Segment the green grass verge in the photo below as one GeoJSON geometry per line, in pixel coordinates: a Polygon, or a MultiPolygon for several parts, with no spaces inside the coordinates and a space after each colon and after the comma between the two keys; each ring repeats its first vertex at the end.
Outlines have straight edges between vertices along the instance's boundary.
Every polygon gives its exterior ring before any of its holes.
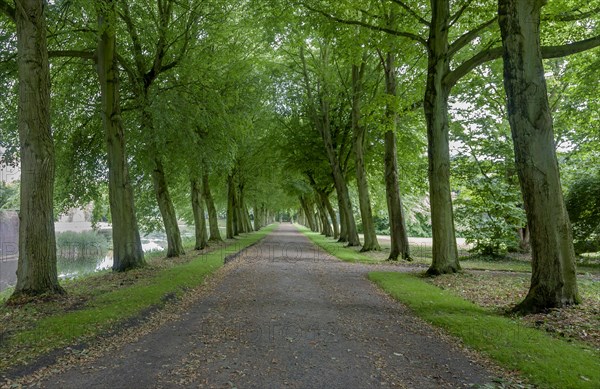
{"type": "Polygon", "coordinates": [[[523,326],[515,320],[495,314],[487,310],[428,283],[414,275],[391,272],[371,272],[368,277],[393,297],[409,306],[416,314],[429,322],[446,330],[451,334],[462,339],[464,343],[486,354],[508,369],[518,370],[534,384],[544,388],[600,388],[600,355],[581,344],[553,338],[541,331],[523,326]]]}
{"type": "Polygon", "coordinates": [[[82,309],[45,317],[36,322],[34,327],[12,334],[2,348],[10,350],[30,350],[31,354],[26,359],[32,359],[36,356],[52,350],[89,339],[105,332],[116,325],[140,314],[146,309],[163,305],[167,296],[179,296],[189,289],[203,284],[206,277],[222,266],[224,257],[233,254],[258,241],[275,229],[277,225],[271,225],[259,231],[244,236],[226,246],[199,256],[191,261],[162,270],[148,278],[142,279],[131,286],[93,296],[82,309]]]}
{"type": "Polygon", "coordinates": [[[344,243],[339,243],[334,239],[324,236],[317,232],[314,232],[303,226],[295,224],[295,227],[306,236],[315,244],[320,247],[328,253],[343,261],[357,263],[366,263],[370,264],[375,263],[381,263],[381,261],[372,258],[362,253],[358,252],[356,248],[346,247],[344,243]]]}

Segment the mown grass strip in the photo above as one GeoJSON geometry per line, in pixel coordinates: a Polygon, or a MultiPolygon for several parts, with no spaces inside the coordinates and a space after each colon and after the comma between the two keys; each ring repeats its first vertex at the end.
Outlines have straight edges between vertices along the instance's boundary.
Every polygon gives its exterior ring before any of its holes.
{"type": "Polygon", "coordinates": [[[355,248],[346,247],[344,243],[339,243],[334,239],[321,235],[320,233],[311,231],[307,228],[296,224],[295,227],[297,228],[315,244],[330,254],[343,261],[355,263],[366,263],[370,264],[375,263],[381,263],[381,262],[359,252],[355,248]]]}
{"type": "Polygon", "coordinates": [[[515,320],[498,315],[428,283],[414,275],[391,272],[370,272],[369,278],[397,300],[406,304],[420,317],[462,339],[465,344],[483,352],[507,368],[521,371],[533,384],[546,388],[600,388],[600,355],[580,344],[553,338],[539,330],[524,326],[515,320]]]}
{"type": "Polygon", "coordinates": [[[35,327],[13,334],[3,348],[10,350],[26,349],[31,352],[27,359],[32,359],[36,356],[49,351],[91,338],[105,332],[115,325],[137,316],[147,309],[163,304],[167,296],[179,296],[189,289],[201,285],[208,276],[223,265],[224,258],[241,250],[260,240],[276,228],[276,225],[271,225],[257,232],[246,235],[225,247],[199,256],[189,262],[162,270],[147,279],[143,279],[131,286],[92,297],[82,309],[43,318],[36,323],[35,327]]]}

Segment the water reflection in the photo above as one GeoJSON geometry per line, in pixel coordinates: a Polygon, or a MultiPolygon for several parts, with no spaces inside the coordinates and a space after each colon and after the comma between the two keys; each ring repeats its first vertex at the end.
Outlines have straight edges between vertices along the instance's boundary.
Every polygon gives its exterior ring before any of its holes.
{"type": "MultiPolygon", "coordinates": [[[[112,250],[107,249],[103,252],[100,247],[95,247],[84,249],[74,250],[72,246],[66,254],[59,249],[57,261],[57,266],[60,279],[69,279],[111,268],[113,264],[113,254],[112,250]]],[[[165,239],[156,238],[154,239],[142,239],[142,248],[145,253],[164,250],[165,239]]]]}
{"type": "MultiPolygon", "coordinates": [[[[57,268],[60,279],[70,279],[111,268],[113,264],[112,242],[110,228],[104,228],[97,231],[73,231],[67,230],[63,227],[57,235],[57,268]]],[[[18,255],[9,255],[0,251],[0,292],[16,284],[16,275],[18,255]]],[[[145,235],[141,242],[144,253],[165,250],[167,243],[165,233],[157,232],[145,235]]],[[[180,226],[182,238],[193,238],[193,229],[186,226],[180,226]]],[[[73,223],[65,223],[69,225],[73,223]]]]}

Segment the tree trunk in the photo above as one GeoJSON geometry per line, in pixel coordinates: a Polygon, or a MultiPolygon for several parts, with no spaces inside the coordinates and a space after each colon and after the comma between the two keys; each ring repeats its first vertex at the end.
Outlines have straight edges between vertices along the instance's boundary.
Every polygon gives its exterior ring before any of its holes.
{"type": "Polygon", "coordinates": [[[315,223],[314,216],[314,215],[306,199],[302,196],[300,196],[300,201],[302,209],[304,213],[305,218],[309,228],[311,231],[315,232],[317,231],[317,227],[315,223]]]}
{"type": "Polygon", "coordinates": [[[260,207],[255,203],[253,210],[254,214],[254,231],[259,231],[263,226],[264,228],[264,221],[261,206],[262,208],[262,204],[260,207]]]}
{"type": "Polygon", "coordinates": [[[337,217],[335,212],[332,206],[328,195],[324,193],[321,193],[320,195],[327,211],[332,221],[333,229],[333,237],[334,239],[338,239],[340,234],[339,229],[339,225],[337,221],[337,217]]]}
{"type": "Polygon", "coordinates": [[[202,196],[206,204],[209,220],[209,233],[210,231],[209,241],[214,241],[221,242],[222,240],[218,224],[218,218],[212,195],[210,190],[208,173],[204,173],[202,179],[202,196]]]}
{"type": "Polygon", "coordinates": [[[208,236],[206,230],[205,212],[204,210],[201,193],[202,193],[200,183],[197,178],[191,178],[191,194],[192,208],[194,217],[195,233],[195,250],[201,250],[208,246],[208,236]]]}
{"type": "MultiPolygon", "coordinates": [[[[340,214],[343,214],[343,218],[341,218],[345,226],[345,230],[343,225],[342,228],[346,235],[348,246],[359,246],[360,242],[357,230],[347,185],[346,181],[342,173],[338,158],[335,154],[330,133],[327,124],[326,126],[324,138],[332,170],[340,207],[340,214]]],[[[342,232],[340,235],[340,240],[342,237],[342,232]]]]}
{"type": "Polygon", "coordinates": [[[523,228],[518,229],[519,241],[519,248],[522,252],[526,252],[526,253],[530,252],[531,249],[530,244],[530,233],[529,228],[527,225],[523,228]]]}
{"type": "Polygon", "coordinates": [[[327,211],[321,197],[319,195],[316,202],[318,210],[318,214],[321,220],[321,223],[323,227],[322,232],[325,236],[330,237],[333,235],[333,231],[331,225],[328,220],[327,211]]]}
{"type": "Polygon", "coordinates": [[[227,199],[228,199],[227,204],[227,210],[226,233],[226,239],[233,239],[236,234],[235,205],[234,196],[234,192],[233,177],[229,174],[227,182],[228,186],[227,199]]]}
{"type": "Polygon", "coordinates": [[[363,228],[364,240],[361,252],[376,251],[381,249],[377,240],[375,226],[373,220],[368,183],[364,160],[365,127],[360,124],[362,84],[364,76],[365,66],[365,59],[363,55],[363,60],[360,67],[356,65],[352,65],[352,121],[353,137],[355,156],[355,166],[360,210],[363,228]]]}
{"type": "Polygon", "coordinates": [[[108,175],[109,197],[112,226],[113,254],[113,271],[122,271],[143,266],[145,262],[135,212],[133,190],[129,178],[125,145],[125,137],[121,119],[119,88],[118,69],[115,52],[115,26],[111,22],[115,17],[115,1],[106,1],[98,6],[98,23],[101,34],[98,46],[98,56],[97,71],[100,81],[102,105],[102,117],[108,157],[108,175]]]}
{"type": "Polygon", "coordinates": [[[177,221],[176,213],[171,199],[166,180],[162,162],[158,157],[154,159],[155,166],[152,172],[152,179],[156,198],[163,221],[168,244],[167,253],[167,257],[176,257],[185,254],[177,221]]]}
{"type": "MultiPolygon", "coordinates": [[[[340,232],[338,240],[338,242],[348,242],[348,234],[347,229],[346,218],[345,220],[346,213],[341,210],[345,207],[344,206],[338,194],[336,197],[338,202],[338,206],[340,223],[340,232]]],[[[337,191],[336,189],[336,193],[337,195],[337,191]]]]}
{"type": "Polygon", "coordinates": [[[527,297],[514,309],[521,312],[539,312],[549,308],[559,307],[579,302],[576,277],[575,258],[570,224],[564,203],[554,145],[553,123],[549,106],[540,46],[540,33],[539,28],[541,8],[545,2],[541,0],[532,1],[518,0],[499,0],[499,16],[504,52],[504,81],[508,105],[508,112],[514,146],[517,169],[524,200],[530,234],[532,254],[532,275],[530,288],[527,297]]]}
{"type": "MultiPolygon", "coordinates": [[[[321,107],[317,111],[315,100],[310,83],[304,55],[304,48],[301,46],[300,55],[303,66],[303,73],[307,96],[310,103],[309,109],[312,123],[321,135],[331,169],[338,198],[341,226],[340,235],[338,241],[343,242],[347,241],[349,246],[359,246],[360,242],[357,231],[346,181],[341,168],[339,158],[333,140],[330,127],[329,108],[328,97],[324,91],[326,88],[326,82],[322,87],[318,99],[321,107]]],[[[326,46],[322,48],[322,55],[323,63],[326,64],[328,60],[328,49],[326,46]]]]}
{"type": "Polygon", "coordinates": [[[433,275],[452,273],[460,269],[454,226],[450,182],[450,162],[448,132],[448,103],[449,89],[443,82],[444,76],[449,73],[448,39],[449,21],[449,2],[445,0],[431,0],[432,16],[428,45],[428,69],[427,82],[424,100],[424,110],[427,124],[430,198],[431,210],[433,245],[433,261],[427,273],[433,275]]]}
{"type": "Polygon", "coordinates": [[[16,1],[17,46],[18,50],[17,58],[19,81],[18,127],[19,131],[21,167],[19,246],[19,254],[17,272],[17,283],[12,297],[16,298],[21,295],[38,295],[44,293],[60,294],[64,293],[58,282],[56,259],[56,250],[53,207],[53,194],[55,165],[54,156],[54,147],[50,124],[50,86],[48,57],[46,35],[45,2],[30,0],[16,1]]]}
{"type": "Polygon", "coordinates": [[[252,225],[250,220],[250,216],[245,201],[244,191],[244,186],[240,184],[239,187],[239,206],[240,214],[241,218],[240,219],[242,228],[241,232],[247,233],[253,231],[252,225]]]}
{"type": "Polygon", "coordinates": [[[234,205],[235,203],[234,211],[235,209],[234,216],[234,220],[235,224],[234,229],[234,233],[236,236],[240,234],[245,232],[244,228],[242,211],[241,208],[239,201],[239,197],[236,190],[235,194],[234,195],[234,205]]]}
{"type": "MultiPolygon", "coordinates": [[[[411,260],[406,224],[400,191],[398,173],[396,137],[395,132],[397,128],[398,115],[393,107],[388,106],[386,109],[386,114],[391,129],[387,131],[384,136],[384,143],[385,149],[384,156],[386,197],[390,230],[390,241],[391,245],[388,260],[397,260],[400,255],[405,260],[411,260]]],[[[396,97],[395,56],[389,51],[384,65],[386,85],[386,93],[391,97],[396,97]]]]}

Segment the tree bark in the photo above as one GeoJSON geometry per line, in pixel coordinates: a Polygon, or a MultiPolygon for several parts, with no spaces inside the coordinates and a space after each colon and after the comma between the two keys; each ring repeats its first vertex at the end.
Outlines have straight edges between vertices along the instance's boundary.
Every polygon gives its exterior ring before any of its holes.
{"type": "Polygon", "coordinates": [[[17,30],[17,57],[19,85],[18,123],[20,147],[21,167],[19,246],[19,254],[17,270],[17,283],[11,299],[24,295],[37,295],[45,293],[60,294],[65,293],[58,282],[56,259],[56,248],[54,224],[53,203],[54,174],[55,170],[54,146],[50,124],[50,83],[46,33],[45,2],[32,0],[17,0],[15,18],[17,30]]]}
{"type": "Polygon", "coordinates": [[[194,177],[190,180],[191,188],[191,194],[192,208],[194,217],[195,233],[195,250],[201,250],[207,247],[208,243],[208,237],[206,229],[205,213],[201,194],[202,192],[199,179],[194,177]]]}
{"type": "Polygon", "coordinates": [[[133,190],[129,179],[125,141],[125,136],[121,118],[118,70],[115,48],[116,44],[114,20],[115,16],[115,1],[108,0],[98,5],[98,22],[100,34],[98,45],[98,56],[97,71],[100,82],[102,106],[102,117],[107,150],[109,197],[112,226],[113,254],[113,271],[122,271],[143,266],[145,262],[135,212],[133,190]]]}
{"type": "Polygon", "coordinates": [[[527,225],[523,228],[518,229],[519,241],[519,249],[523,252],[530,252],[531,249],[530,244],[530,233],[529,228],[527,225]]]}
{"type": "Polygon", "coordinates": [[[450,162],[448,132],[448,99],[450,88],[444,84],[443,79],[449,72],[448,40],[449,22],[449,0],[431,0],[432,17],[427,44],[428,54],[428,71],[426,89],[424,99],[424,109],[427,125],[429,167],[428,171],[430,192],[433,246],[433,261],[427,272],[431,275],[454,273],[460,269],[454,227],[450,180],[450,162]]]}
{"type": "Polygon", "coordinates": [[[304,196],[300,196],[300,201],[302,209],[304,213],[305,218],[309,228],[311,231],[315,232],[317,231],[317,227],[315,223],[313,210],[312,210],[304,196]]]}
{"type": "Polygon", "coordinates": [[[163,164],[159,157],[154,158],[155,167],[152,172],[152,179],[156,198],[163,221],[168,244],[167,253],[167,257],[176,257],[185,254],[177,221],[176,213],[170,195],[165,176],[163,164]]]}
{"type": "Polygon", "coordinates": [[[325,193],[321,193],[318,195],[320,195],[327,211],[332,221],[333,229],[333,237],[334,239],[338,239],[340,234],[339,229],[339,225],[337,221],[337,217],[329,199],[329,196],[325,193]]]}
{"type": "Polygon", "coordinates": [[[327,152],[332,170],[335,185],[339,200],[340,212],[343,216],[341,219],[343,223],[340,235],[340,242],[343,236],[348,243],[348,246],[359,246],[360,242],[357,230],[347,185],[346,181],[344,177],[337,157],[333,145],[331,135],[328,124],[324,124],[322,133],[327,152]]]}
{"type": "Polygon", "coordinates": [[[264,219],[262,209],[262,203],[259,207],[255,202],[253,210],[254,216],[254,231],[259,231],[263,226],[264,228],[264,219]]]}
{"type": "Polygon", "coordinates": [[[222,240],[218,224],[218,218],[212,195],[209,184],[209,180],[208,173],[204,173],[202,177],[202,196],[205,202],[208,214],[209,220],[209,233],[210,231],[209,241],[221,242],[222,240]]]}
{"type": "Polygon", "coordinates": [[[574,251],[569,218],[564,204],[554,143],[553,123],[549,106],[541,52],[539,27],[541,8],[545,2],[541,0],[499,0],[499,20],[503,43],[504,81],[508,105],[508,113],[514,146],[517,169],[524,200],[530,234],[532,254],[532,275],[530,288],[525,300],[516,306],[514,310],[526,313],[542,311],[549,308],[559,307],[579,302],[574,251]]]}
{"type": "Polygon", "coordinates": [[[239,187],[239,206],[240,214],[241,218],[240,219],[242,228],[241,232],[247,233],[253,231],[252,224],[251,224],[249,212],[245,202],[244,185],[240,184],[239,187]]]}
{"type": "MultiPolygon", "coordinates": [[[[411,260],[405,219],[400,190],[398,174],[396,135],[398,116],[396,110],[392,107],[388,106],[386,109],[386,115],[389,122],[390,129],[384,134],[384,160],[385,174],[386,196],[390,229],[390,253],[387,260],[397,260],[400,255],[405,260],[411,260]]],[[[386,85],[386,93],[391,97],[395,98],[397,93],[396,89],[395,62],[394,54],[389,52],[385,59],[384,66],[386,85]]]]}
{"type": "Polygon", "coordinates": [[[330,223],[328,217],[327,211],[321,197],[317,194],[316,205],[317,203],[318,212],[321,222],[323,235],[330,237],[334,234],[330,223]]]}
{"type": "Polygon", "coordinates": [[[237,235],[236,231],[235,208],[235,196],[234,192],[233,177],[229,174],[227,181],[228,190],[227,195],[227,210],[226,233],[226,239],[233,239],[235,235],[237,235]]]}
{"type": "Polygon", "coordinates": [[[341,199],[339,195],[337,195],[337,189],[336,191],[336,196],[338,204],[339,215],[340,223],[340,232],[338,240],[338,242],[348,242],[348,236],[346,220],[346,212],[343,212],[344,206],[341,199]]]}
{"type": "Polygon", "coordinates": [[[361,251],[377,251],[381,249],[378,243],[372,213],[368,182],[365,166],[364,157],[365,127],[360,124],[362,84],[366,65],[364,55],[361,65],[352,65],[352,121],[353,139],[355,155],[355,168],[356,172],[359,203],[363,229],[364,240],[361,251]]]}

